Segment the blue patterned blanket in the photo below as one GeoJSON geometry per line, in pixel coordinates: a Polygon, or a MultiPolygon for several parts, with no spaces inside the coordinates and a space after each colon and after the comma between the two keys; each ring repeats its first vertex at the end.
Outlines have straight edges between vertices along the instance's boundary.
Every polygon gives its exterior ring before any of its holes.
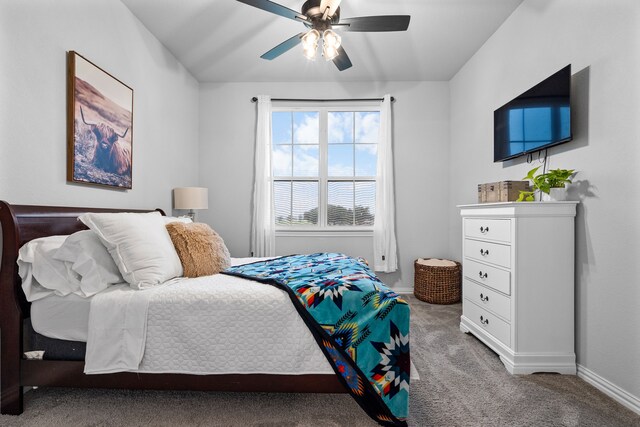
{"type": "Polygon", "coordinates": [[[294,255],[229,268],[224,273],[274,285],[286,291],[336,373],[355,400],[371,417],[382,425],[405,426],[408,409],[410,374],[409,328],[410,309],[407,303],[381,282],[364,262],[342,254],[332,253],[319,253],[310,255],[294,255]]]}

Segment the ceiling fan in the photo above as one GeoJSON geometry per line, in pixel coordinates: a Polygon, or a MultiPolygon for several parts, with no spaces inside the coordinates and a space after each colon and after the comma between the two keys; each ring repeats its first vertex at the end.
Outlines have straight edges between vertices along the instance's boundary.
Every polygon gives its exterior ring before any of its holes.
{"type": "Polygon", "coordinates": [[[355,32],[375,32],[406,31],[410,21],[410,15],[388,15],[348,18],[340,19],[340,7],[341,0],[307,0],[302,6],[300,13],[269,0],[238,0],[238,1],[280,16],[301,22],[309,29],[296,35],[281,43],[262,55],[262,59],[273,60],[302,42],[305,56],[310,59],[315,59],[318,43],[322,41],[322,53],[327,61],[332,60],[340,71],[350,68],[352,64],[347,54],[341,44],[341,37],[333,29],[355,32]]]}

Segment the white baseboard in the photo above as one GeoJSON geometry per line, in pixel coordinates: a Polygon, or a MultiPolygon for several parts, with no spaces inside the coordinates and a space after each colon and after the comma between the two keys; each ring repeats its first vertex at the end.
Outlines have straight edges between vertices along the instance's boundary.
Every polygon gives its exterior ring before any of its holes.
{"type": "Polygon", "coordinates": [[[391,289],[399,294],[413,294],[414,290],[413,287],[395,287],[391,289]]]}
{"type": "Polygon", "coordinates": [[[583,366],[579,364],[577,366],[577,376],[601,391],[624,406],[639,414],[640,414],[640,399],[619,387],[597,374],[583,366]]]}

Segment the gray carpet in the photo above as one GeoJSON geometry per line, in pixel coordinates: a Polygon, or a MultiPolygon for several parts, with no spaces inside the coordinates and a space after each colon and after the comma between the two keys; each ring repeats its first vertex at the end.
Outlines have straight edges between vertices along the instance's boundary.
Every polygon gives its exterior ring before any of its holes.
{"type": "MultiPolygon", "coordinates": [[[[471,335],[461,333],[458,327],[461,305],[442,306],[430,305],[409,296],[412,309],[412,359],[422,379],[411,384],[410,416],[409,425],[417,426],[640,426],[640,416],[626,409],[577,377],[548,374],[513,376],[508,374],[496,355],[471,335]]],[[[232,393],[123,391],[40,388],[25,395],[25,413],[18,417],[0,416],[1,426],[253,426],[375,426],[348,395],[232,393]]]]}

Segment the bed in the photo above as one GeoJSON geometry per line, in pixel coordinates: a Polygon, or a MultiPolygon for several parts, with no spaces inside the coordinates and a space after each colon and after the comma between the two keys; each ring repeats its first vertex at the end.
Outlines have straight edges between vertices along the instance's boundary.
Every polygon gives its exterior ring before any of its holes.
{"type": "MultiPolygon", "coordinates": [[[[0,201],[0,222],[3,236],[2,259],[0,274],[0,324],[2,353],[0,379],[2,392],[0,404],[2,414],[20,414],[23,410],[23,386],[46,386],[135,389],[261,392],[289,392],[346,393],[345,380],[334,373],[322,369],[314,373],[277,374],[267,373],[238,373],[247,371],[236,368],[213,373],[201,372],[197,375],[186,373],[156,373],[140,371],[136,372],[121,372],[87,375],[84,360],[32,360],[24,358],[25,336],[31,329],[31,305],[24,296],[16,262],[20,247],[30,241],[41,237],[57,235],[68,235],[87,228],[76,218],[86,212],[100,213],[123,212],[122,210],[108,209],[15,205],[0,201]]],[[[68,301],[57,301],[53,299],[42,307],[36,307],[39,313],[60,310],[68,301]]],[[[229,279],[244,280],[250,269],[238,270],[229,279]]],[[[87,310],[80,304],[78,317],[87,310]]],[[[127,212],[151,212],[141,210],[127,212]]],[[[321,350],[329,357],[325,348],[321,350]]],[[[408,394],[408,378],[406,384],[408,394]]]]}

